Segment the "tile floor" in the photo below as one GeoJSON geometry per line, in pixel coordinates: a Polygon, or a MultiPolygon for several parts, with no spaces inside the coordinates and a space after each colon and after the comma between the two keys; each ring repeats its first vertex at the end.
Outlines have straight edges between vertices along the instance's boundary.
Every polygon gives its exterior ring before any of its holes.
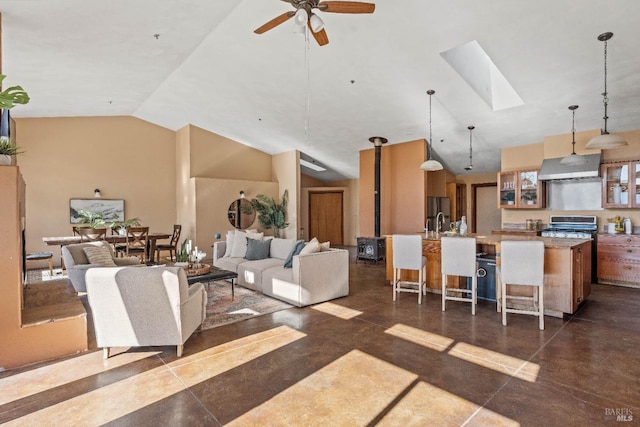
{"type": "Polygon", "coordinates": [[[640,289],[594,285],[591,297],[574,317],[563,319],[546,317],[546,331],[539,331],[535,317],[510,315],[508,327],[502,327],[495,305],[481,300],[476,317],[471,317],[469,304],[451,302],[443,314],[438,294],[429,294],[420,307],[414,294],[402,294],[395,304],[382,266],[351,261],[351,296],[313,307],[290,309],[195,334],[186,343],[183,358],[175,358],[175,348],[165,347],[131,349],[104,361],[100,350],[0,373],[0,422],[9,425],[70,425],[273,426],[341,426],[516,425],[551,426],[640,425],[640,289]]]}

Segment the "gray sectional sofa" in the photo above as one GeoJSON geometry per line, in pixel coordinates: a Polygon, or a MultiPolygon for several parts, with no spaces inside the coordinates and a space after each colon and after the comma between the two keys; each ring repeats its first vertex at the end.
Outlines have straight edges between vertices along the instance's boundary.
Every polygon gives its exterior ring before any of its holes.
{"type": "Polygon", "coordinates": [[[227,253],[227,241],[219,241],[214,244],[213,259],[216,267],[237,272],[239,285],[300,307],[322,302],[349,295],[349,272],[348,251],[343,249],[330,249],[317,252],[296,255],[291,258],[291,268],[285,268],[285,262],[299,241],[292,239],[273,238],[271,241],[268,258],[250,260],[227,253]]]}

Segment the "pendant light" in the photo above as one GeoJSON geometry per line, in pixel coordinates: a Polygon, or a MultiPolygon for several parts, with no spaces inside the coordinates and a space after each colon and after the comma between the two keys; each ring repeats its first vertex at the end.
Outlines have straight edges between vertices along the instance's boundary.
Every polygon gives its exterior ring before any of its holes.
{"type": "Polygon", "coordinates": [[[604,128],[601,132],[601,135],[594,137],[587,143],[586,148],[591,149],[609,149],[627,146],[628,142],[619,135],[611,134],[607,131],[607,124],[608,116],[607,111],[608,103],[607,80],[607,41],[612,38],[613,34],[614,33],[608,32],[598,35],[598,40],[604,42],[604,92],[602,93],[604,106],[604,128]]]}
{"type": "Polygon", "coordinates": [[[421,170],[428,171],[437,171],[443,169],[443,165],[432,157],[432,118],[431,114],[432,110],[432,96],[436,92],[433,90],[428,90],[427,93],[429,96],[429,139],[426,143],[428,158],[420,167],[421,170]]]}
{"type": "Polygon", "coordinates": [[[572,153],[560,160],[560,164],[565,165],[580,165],[586,163],[586,157],[576,154],[575,149],[575,143],[576,145],[575,136],[575,110],[580,107],[577,105],[572,105],[567,108],[572,111],[572,153]]]}
{"type": "Polygon", "coordinates": [[[475,127],[473,126],[468,126],[468,128],[470,135],[470,140],[469,159],[469,166],[464,168],[466,169],[464,170],[470,171],[473,169],[472,158],[472,132],[475,127]]]}

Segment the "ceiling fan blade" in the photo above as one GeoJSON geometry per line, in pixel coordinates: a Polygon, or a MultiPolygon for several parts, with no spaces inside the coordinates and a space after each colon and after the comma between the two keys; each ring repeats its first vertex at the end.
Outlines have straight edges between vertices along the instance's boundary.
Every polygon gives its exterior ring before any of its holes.
{"type": "Polygon", "coordinates": [[[295,12],[291,11],[282,14],[268,22],[263,25],[255,30],[254,29],[254,33],[261,34],[285,22],[294,16],[295,12]]]}
{"type": "Polygon", "coordinates": [[[343,13],[373,13],[375,9],[375,4],[371,3],[358,2],[346,1],[321,1],[318,5],[318,9],[324,12],[343,13]]]}
{"type": "Polygon", "coordinates": [[[319,46],[323,46],[329,43],[328,37],[325,30],[323,29],[317,32],[313,32],[311,28],[310,20],[309,22],[308,20],[308,25],[310,33],[311,33],[316,41],[319,45],[319,46]]]}

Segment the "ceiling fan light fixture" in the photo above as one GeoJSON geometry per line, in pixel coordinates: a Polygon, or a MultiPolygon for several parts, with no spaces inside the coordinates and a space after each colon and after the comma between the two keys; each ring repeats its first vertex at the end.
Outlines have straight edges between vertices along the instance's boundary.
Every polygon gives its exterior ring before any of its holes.
{"type": "Polygon", "coordinates": [[[322,19],[317,15],[312,13],[310,18],[309,21],[311,28],[314,33],[316,33],[320,31],[324,28],[324,23],[322,19]]]}
{"type": "Polygon", "coordinates": [[[295,25],[299,26],[303,26],[307,24],[308,15],[307,11],[303,8],[299,8],[296,12],[294,16],[294,21],[295,25]]]}
{"type": "Polygon", "coordinates": [[[622,147],[628,145],[628,142],[622,137],[617,135],[611,134],[607,131],[608,109],[607,75],[607,41],[612,38],[613,33],[609,32],[605,32],[598,36],[598,40],[604,42],[604,92],[602,93],[603,97],[604,111],[604,128],[601,133],[601,135],[593,138],[587,143],[586,148],[591,149],[610,149],[622,147]]]}

